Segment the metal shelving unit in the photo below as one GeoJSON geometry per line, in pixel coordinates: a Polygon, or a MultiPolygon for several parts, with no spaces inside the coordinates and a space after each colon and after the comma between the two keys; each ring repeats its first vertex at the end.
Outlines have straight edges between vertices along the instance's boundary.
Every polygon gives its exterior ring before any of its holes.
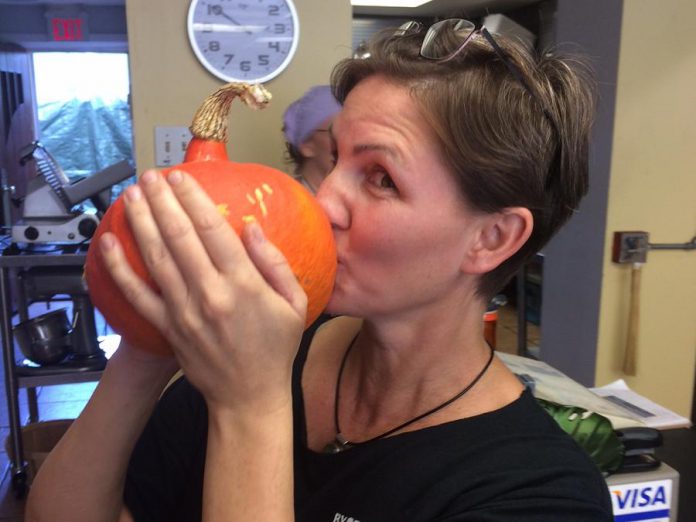
{"type": "MultiPolygon", "coordinates": [[[[2,336],[3,359],[5,370],[4,375],[12,450],[11,461],[12,486],[18,496],[23,496],[27,487],[27,464],[24,459],[24,451],[21,434],[22,423],[19,412],[19,390],[26,387],[29,400],[30,418],[36,420],[38,416],[35,387],[46,386],[97,381],[102,376],[102,371],[92,369],[88,366],[70,365],[65,366],[57,365],[43,367],[29,368],[16,364],[15,351],[12,327],[13,303],[10,285],[10,278],[23,270],[38,267],[83,267],[86,257],[86,248],[73,245],[47,251],[22,251],[12,245],[3,250],[0,260],[0,332],[2,336]]],[[[26,302],[17,303],[18,307],[26,307],[26,302]]]]}

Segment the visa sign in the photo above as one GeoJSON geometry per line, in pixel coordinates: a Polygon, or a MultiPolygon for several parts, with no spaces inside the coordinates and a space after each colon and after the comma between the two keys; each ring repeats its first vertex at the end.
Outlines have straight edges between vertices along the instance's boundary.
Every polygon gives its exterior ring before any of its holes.
{"type": "Polygon", "coordinates": [[[647,482],[613,485],[609,486],[613,506],[614,522],[633,522],[637,521],[654,522],[669,522],[671,498],[672,494],[672,480],[660,480],[647,482]]]}

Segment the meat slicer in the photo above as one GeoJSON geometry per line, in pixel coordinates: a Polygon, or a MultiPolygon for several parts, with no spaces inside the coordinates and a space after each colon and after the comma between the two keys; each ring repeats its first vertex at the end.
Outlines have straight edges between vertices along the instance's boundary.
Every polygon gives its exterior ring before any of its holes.
{"type": "Polygon", "coordinates": [[[100,217],[110,204],[112,186],[134,175],[135,171],[133,165],[128,161],[124,160],[90,176],[70,181],[51,154],[36,140],[22,150],[20,162],[22,166],[31,160],[35,161],[39,175],[29,181],[22,208],[22,216],[11,228],[11,235],[13,243],[80,243],[92,237],[99,223],[100,217]],[[77,209],[78,204],[89,199],[97,210],[96,214],[77,209]]]}
{"type": "MultiPolygon", "coordinates": [[[[22,216],[11,228],[12,246],[16,252],[24,251],[39,255],[43,252],[55,253],[82,247],[94,234],[101,218],[111,203],[112,186],[134,175],[135,171],[130,162],[122,161],[87,177],[70,181],[51,154],[37,141],[22,149],[20,163],[35,161],[39,175],[29,181],[26,195],[23,201],[22,216]],[[89,213],[78,204],[89,199],[97,210],[89,213]]],[[[50,301],[57,295],[68,295],[72,303],[72,326],[68,341],[68,356],[59,363],[34,365],[19,364],[15,369],[19,375],[38,375],[63,372],[67,369],[74,371],[100,370],[106,365],[106,358],[98,343],[94,309],[90,301],[81,265],[58,266],[37,264],[37,266],[27,266],[18,272],[18,311],[21,321],[28,321],[28,304],[41,300],[50,301]]]]}

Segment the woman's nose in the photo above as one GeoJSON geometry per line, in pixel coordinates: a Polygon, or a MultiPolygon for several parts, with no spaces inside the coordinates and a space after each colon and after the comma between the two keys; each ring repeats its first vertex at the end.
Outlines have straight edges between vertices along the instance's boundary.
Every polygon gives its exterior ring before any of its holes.
{"type": "Polygon", "coordinates": [[[317,192],[316,197],[320,205],[328,217],[332,227],[344,229],[350,227],[349,194],[349,188],[344,179],[345,175],[337,168],[335,167],[322,182],[317,192]]]}

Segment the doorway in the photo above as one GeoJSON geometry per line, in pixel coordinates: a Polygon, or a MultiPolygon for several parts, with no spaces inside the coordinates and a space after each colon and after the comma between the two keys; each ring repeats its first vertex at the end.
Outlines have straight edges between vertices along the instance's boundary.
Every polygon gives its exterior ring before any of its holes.
{"type": "MultiPolygon", "coordinates": [[[[65,52],[34,52],[33,57],[38,138],[47,151],[52,155],[70,180],[76,180],[102,170],[122,160],[133,160],[132,118],[129,103],[129,86],[128,57],[127,53],[65,52]]],[[[113,197],[117,196],[132,179],[113,187],[113,197]]]]}

